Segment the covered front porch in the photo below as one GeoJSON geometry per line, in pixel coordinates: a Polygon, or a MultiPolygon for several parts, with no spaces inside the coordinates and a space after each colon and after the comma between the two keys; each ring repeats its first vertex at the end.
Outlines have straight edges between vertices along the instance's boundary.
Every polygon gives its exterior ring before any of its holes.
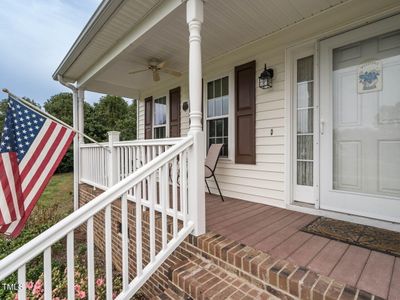
{"type": "MultiPolygon", "coordinates": [[[[384,60],[398,54],[400,6],[396,1],[315,1],[273,3],[268,1],[252,1],[252,6],[243,1],[212,1],[188,0],[184,6],[181,1],[140,1],[142,10],[127,1],[120,1],[120,8],[107,8],[108,17],[101,21],[104,30],[86,34],[91,37],[76,43],[75,55],[69,55],[55,74],[61,82],[75,82],[75,127],[84,130],[83,105],[85,90],[107,93],[138,99],[138,141],[119,141],[117,132],[110,133],[110,142],[99,145],[75,141],[75,202],[78,209],[78,188],[80,183],[107,191],[124,181],[124,200],[139,203],[137,211],[150,211],[150,229],[155,230],[154,217],[161,213],[165,227],[167,218],[173,216],[177,232],[177,220],[186,222],[185,234],[192,233],[205,247],[207,238],[216,249],[223,241],[238,248],[233,257],[242,265],[242,253],[250,262],[254,253],[271,263],[267,272],[273,270],[269,283],[274,284],[274,277],[287,276],[288,282],[278,287],[287,291],[290,280],[294,278],[311,290],[322,285],[328,290],[335,289],[337,298],[347,294],[360,298],[371,293],[383,298],[398,299],[400,275],[399,259],[389,255],[303,232],[301,228],[321,215],[392,229],[399,230],[398,207],[398,170],[385,160],[398,150],[397,116],[382,113],[382,117],[388,118],[390,142],[381,145],[390,154],[379,157],[382,187],[366,185],[358,160],[353,158],[361,153],[357,143],[347,143],[340,161],[342,169],[330,170],[335,161],[332,143],[334,116],[340,115],[352,119],[344,124],[360,125],[358,112],[349,117],[346,113],[353,110],[350,106],[338,112],[332,110],[333,101],[356,105],[359,98],[355,85],[343,87],[343,99],[335,100],[330,94],[334,69],[330,64],[335,51],[336,68],[352,67],[352,81],[361,60],[352,56],[357,50],[346,51],[355,42],[382,43],[384,60]],[[212,143],[224,143],[223,152],[216,171],[226,201],[204,193],[204,153],[212,143]],[[271,67],[274,75],[267,90],[258,81],[258,76],[266,67],[271,67]],[[134,187],[128,187],[127,178],[134,178],[138,171],[141,177],[134,187]],[[319,100],[320,90],[327,95],[319,100]],[[336,184],[339,193],[330,188],[336,184]],[[125,23],[126,15],[134,16],[125,23]],[[346,55],[352,57],[350,64],[346,55]]],[[[155,249],[156,241],[153,233],[150,238],[150,249],[155,249]]],[[[396,91],[397,85],[390,81],[392,91],[396,91]]],[[[377,107],[367,107],[378,114],[377,107]]],[[[165,228],[162,240],[167,241],[165,228]]]]}
{"type": "MultiPolygon", "coordinates": [[[[379,252],[301,231],[302,228],[317,218],[317,216],[262,204],[258,204],[233,198],[226,197],[224,202],[216,195],[206,194],[207,235],[217,234],[220,236],[213,243],[214,248],[220,245],[226,246],[226,238],[263,252],[275,258],[283,260],[280,264],[282,269],[286,266],[290,266],[291,270],[286,276],[290,278],[290,273],[299,267],[307,269],[329,278],[326,290],[329,291],[329,285],[334,280],[370,293],[385,299],[400,299],[400,257],[379,252]]],[[[242,248],[232,249],[226,252],[233,253],[245,252],[242,248]]],[[[364,299],[359,291],[359,298],[350,299],[364,299]]],[[[256,258],[256,251],[252,254],[256,258]]]]}

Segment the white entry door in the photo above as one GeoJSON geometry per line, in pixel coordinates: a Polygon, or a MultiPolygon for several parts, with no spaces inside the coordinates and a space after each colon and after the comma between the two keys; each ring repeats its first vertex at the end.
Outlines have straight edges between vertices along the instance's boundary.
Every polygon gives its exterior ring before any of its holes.
{"type": "Polygon", "coordinates": [[[399,17],[394,17],[329,39],[321,42],[321,93],[320,140],[321,144],[320,189],[320,208],[337,211],[389,221],[400,222],[400,42],[399,17]]]}

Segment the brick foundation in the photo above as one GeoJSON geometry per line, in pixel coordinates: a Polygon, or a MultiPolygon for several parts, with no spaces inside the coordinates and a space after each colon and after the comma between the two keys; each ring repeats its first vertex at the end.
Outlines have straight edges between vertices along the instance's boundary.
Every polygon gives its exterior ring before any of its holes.
{"type": "MultiPolygon", "coordinates": [[[[189,236],[168,258],[143,286],[141,290],[148,298],[163,299],[172,294],[171,299],[179,298],[210,299],[267,299],[276,297],[280,299],[332,300],[361,299],[379,299],[378,297],[341,283],[302,267],[298,267],[287,261],[274,258],[264,252],[228,239],[216,233],[209,232],[199,237],[189,236]],[[227,276],[234,278],[231,282],[223,279],[227,276]]],[[[121,236],[118,232],[120,227],[121,213],[120,201],[116,200],[112,206],[112,229],[113,260],[116,269],[121,270],[122,252],[121,236]]],[[[129,268],[130,280],[136,275],[135,235],[135,208],[133,203],[128,203],[129,259],[129,268]]],[[[104,252],[104,211],[94,217],[95,239],[96,246],[104,252]]],[[[144,267],[149,261],[149,225],[147,212],[143,212],[143,261],[144,267]]],[[[83,205],[103,192],[86,184],[80,184],[80,205],[83,205]]],[[[160,215],[156,214],[156,254],[161,248],[161,220],[160,215]]],[[[168,219],[168,233],[172,232],[172,222],[168,219]]],[[[169,233],[168,240],[173,237],[169,233]]]]}

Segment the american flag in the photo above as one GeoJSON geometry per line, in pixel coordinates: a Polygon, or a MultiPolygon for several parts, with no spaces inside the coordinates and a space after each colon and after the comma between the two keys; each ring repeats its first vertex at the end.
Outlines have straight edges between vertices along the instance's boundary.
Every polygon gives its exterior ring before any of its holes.
{"type": "Polygon", "coordinates": [[[0,233],[16,237],[20,234],[32,210],[71,143],[75,134],[72,130],[50,119],[45,117],[26,105],[9,95],[7,112],[0,144],[0,233]]]}

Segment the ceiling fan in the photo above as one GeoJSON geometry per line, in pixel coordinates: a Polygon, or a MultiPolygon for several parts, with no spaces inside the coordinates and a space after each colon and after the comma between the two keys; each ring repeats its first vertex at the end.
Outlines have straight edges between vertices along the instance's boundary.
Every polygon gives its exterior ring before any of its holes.
{"type": "Polygon", "coordinates": [[[152,71],[154,81],[159,81],[160,79],[160,75],[159,73],[160,71],[174,76],[179,77],[183,74],[180,72],[172,69],[166,68],[165,69],[166,63],[167,62],[160,62],[156,60],[151,60],[148,65],[146,69],[137,70],[129,72],[128,74],[135,74],[147,71],[149,70],[152,71]]]}

